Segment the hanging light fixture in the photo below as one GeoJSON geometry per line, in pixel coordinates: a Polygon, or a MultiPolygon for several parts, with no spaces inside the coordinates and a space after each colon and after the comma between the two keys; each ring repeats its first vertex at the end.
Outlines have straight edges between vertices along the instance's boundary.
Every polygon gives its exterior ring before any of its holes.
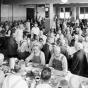
{"type": "Polygon", "coordinates": [[[69,1],[67,0],[61,0],[62,3],[67,3],[69,1]]]}

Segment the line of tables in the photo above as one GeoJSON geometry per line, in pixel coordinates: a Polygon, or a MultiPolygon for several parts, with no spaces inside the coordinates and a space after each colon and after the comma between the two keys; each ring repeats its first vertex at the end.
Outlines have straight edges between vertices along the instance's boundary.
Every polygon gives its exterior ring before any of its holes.
{"type": "MultiPolygon", "coordinates": [[[[58,87],[67,88],[71,88],[69,84],[70,79],[72,76],[76,76],[80,78],[81,81],[79,82],[82,82],[82,87],[84,84],[84,87],[82,88],[86,88],[87,87],[88,88],[88,86],[85,81],[86,79],[87,81],[87,78],[75,75],[70,72],[69,71],[65,73],[61,71],[55,70],[54,68],[50,67],[52,72],[51,78],[49,82],[49,83],[52,87],[53,88],[60,88],[58,87]],[[83,84],[83,82],[84,82],[84,83],[83,84]]],[[[40,73],[43,68],[42,66],[34,66],[31,64],[27,67],[26,68],[26,72],[30,72],[31,71],[35,73],[36,72],[38,72],[40,75],[40,73]]],[[[30,76],[29,75],[29,77],[30,77],[30,76]]]]}
{"type": "MultiPolygon", "coordinates": [[[[81,88],[88,88],[88,79],[84,77],[75,75],[70,72],[69,71],[64,73],[64,72],[53,69],[55,68],[50,67],[50,68],[52,72],[51,78],[50,79],[48,83],[53,87],[51,88],[60,88],[58,87],[63,88],[71,88],[73,87],[69,84],[71,83],[70,80],[71,82],[70,78],[73,77],[74,78],[75,77],[79,78],[79,80],[82,86],[81,88]]],[[[24,73],[22,77],[27,81],[29,88],[30,88],[30,86],[33,80],[34,79],[38,76],[40,76],[41,72],[44,67],[45,66],[42,66],[37,64],[37,65],[33,63],[29,63],[26,68],[25,71],[25,75],[24,73]]],[[[7,70],[10,70],[9,66],[7,66],[7,70]]],[[[75,86],[77,84],[76,82],[75,86]]],[[[79,88],[81,87],[76,87],[79,88]]],[[[75,88],[74,86],[73,88],[75,88]]],[[[74,82],[73,83],[74,85],[74,82]]]]}

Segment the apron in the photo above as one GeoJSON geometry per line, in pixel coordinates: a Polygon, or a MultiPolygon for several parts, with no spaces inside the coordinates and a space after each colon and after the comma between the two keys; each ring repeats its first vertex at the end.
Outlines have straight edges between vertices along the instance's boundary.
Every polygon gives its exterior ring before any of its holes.
{"type": "MultiPolygon", "coordinates": [[[[58,60],[54,58],[53,60],[53,64],[52,65],[54,69],[62,71],[63,69],[62,65],[62,61],[58,60]]],[[[62,55],[61,60],[63,57],[62,55]]]]}
{"type": "Polygon", "coordinates": [[[34,55],[32,61],[34,63],[41,63],[41,58],[40,60],[41,51],[39,55],[39,56],[34,55]]]}

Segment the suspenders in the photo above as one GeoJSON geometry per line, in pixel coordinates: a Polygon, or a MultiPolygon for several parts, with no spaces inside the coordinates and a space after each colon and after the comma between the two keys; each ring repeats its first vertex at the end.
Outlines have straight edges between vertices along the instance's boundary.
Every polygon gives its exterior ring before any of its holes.
{"type": "Polygon", "coordinates": [[[14,83],[11,87],[9,87],[9,80],[11,76],[10,74],[7,79],[7,88],[14,88],[21,80],[22,82],[22,79],[19,79],[15,82],[14,83]]]}

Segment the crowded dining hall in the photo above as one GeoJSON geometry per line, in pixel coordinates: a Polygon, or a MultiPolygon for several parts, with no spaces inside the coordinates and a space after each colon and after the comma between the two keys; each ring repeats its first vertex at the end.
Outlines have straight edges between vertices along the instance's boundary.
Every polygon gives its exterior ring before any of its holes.
{"type": "Polygon", "coordinates": [[[88,1],[86,0],[0,0],[0,88],[88,88],[88,1]]]}

